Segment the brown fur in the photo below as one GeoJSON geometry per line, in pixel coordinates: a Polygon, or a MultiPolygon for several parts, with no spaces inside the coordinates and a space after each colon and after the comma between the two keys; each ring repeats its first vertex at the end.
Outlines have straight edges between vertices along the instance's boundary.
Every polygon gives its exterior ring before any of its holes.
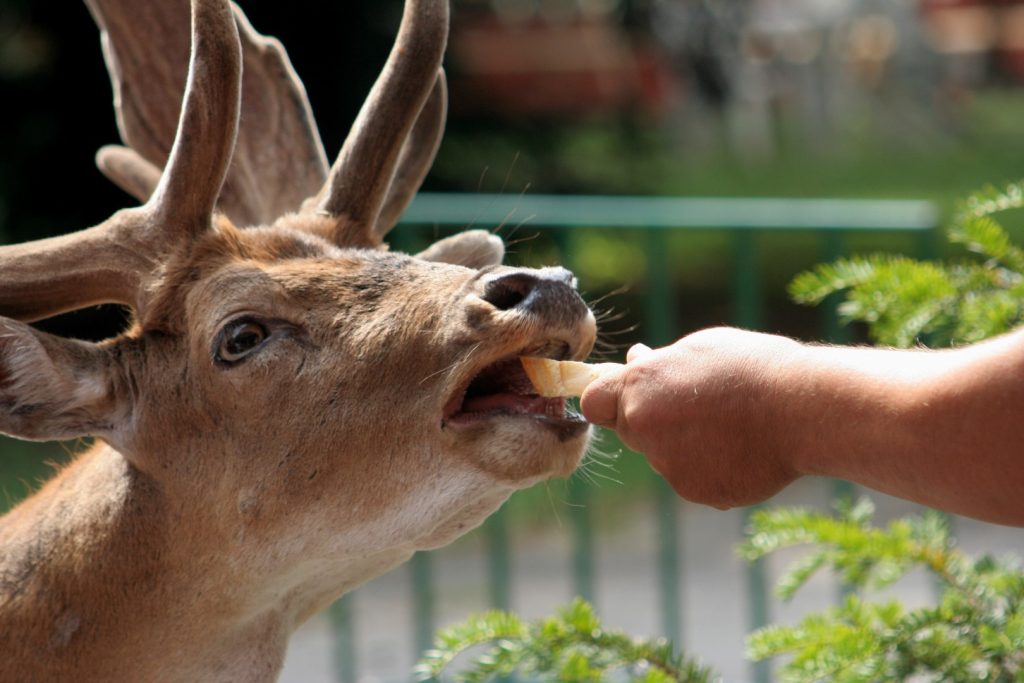
{"type": "Polygon", "coordinates": [[[481,271],[373,251],[345,250],[324,244],[319,255],[308,237],[277,228],[238,231],[223,223],[164,274],[133,332],[102,347],[106,385],[95,411],[117,418],[92,430],[106,439],[0,522],[0,680],[53,680],[73,675],[80,680],[257,680],[278,670],[288,632],[339,594],[404,559],[416,549],[442,544],[476,525],[515,488],[573,470],[586,438],[563,442],[552,432],[520,419],[499,419],[456,434],[442,427],[443,404],[473,372],[489,362],[554,338],[572,344],[574,358],[586,355],[593,340],[592,319],[580,316],[572,328],[520,312],[495,310],[478,298],[481,271]],[[241,311],[281,325],[280,336],[238,367],[217,368],[210,353],[222,322],[241,311]]]}
{"type": "MultiPolygon", "coordinates": [[[[147,202],[82,233],[0,249],[0,376],[0,432],[36,441],[96,436],[97,444],[0,521],[0,681],[270,681],[280,669],[289,633],[344,592],[402,562],[417,550],[440,546],[479,524],[516,489],[573,470],[586,446],[587,430],[557,428],[531,415],[492,416],[456,426],[445,413],[476,374],[492,363],[540,348],[562,348],[567,357],[583,359],[594,344],[595,322],[563,271],[516,271],[499,267],[504,248],[494,236],[475,230],[440,242],[418,257],[386,252],[379,234],[406,203],[432,154],[400,145],[435,145],[442,105],[423,100],[444,95],[438,68],[447,18],[446,0],[411,0],[396,51],[332,177],[344,180],[356,172],[346,164],[367,162],[371,193],[353,198],[357,185],[325,186],[295,213],[295,192],[261,204],[257,195],[280,177],[253,164],[244,183],[232,175],[237,103],[223,93],[237,93],[242,63],[253,65],[241,102],[280,97],[289,102],[267,155],[284,154],[285,131],[306,132],[298,158],[318,164],[317,144],[305,99],[279,44],[258,35],[225,0],[193,0],[192,62],[182,117],[172,146],[148,120],[137,94],[149,93],[162,121],[175,98],[136,59],[168,60],[175,50],[145,50],[148,34],[172,44],[183,36],[181,0],[87,0],[107,34],[122,120],[132,148],[100,154],[101,166],[147,202]],[[38,332],[24,322],[104,300],[132,305],[136,319],[126,334],[96,345],[38,332]],[[243,318],[262,325],[267,339],[239,362],[227,362],[219,351],[227,326],[243,318]],[[541,282],[526,305],[503,305],[488,295],[505,274],[541,282]],[[213,213],[218,197],[239,216],[254,216],[287,205],[284,215],[243,230],[213,213]],[[172,149],[159,181],[143,150],[172,149]],[[405,49],[426,40],[426,51],[405,49]]],[[[275,118],[257,110],[251,117],[265,134],[275,118]]],[[[249,153],[261,146],[243,130],[238,145],[249,153]]],[[[308,196],[310,178],[327,175],[324,168],[303,175],[301,196],[308,196]]],[[[157,73],[174,73],[173,64],[160,64],[157,73]]]]}

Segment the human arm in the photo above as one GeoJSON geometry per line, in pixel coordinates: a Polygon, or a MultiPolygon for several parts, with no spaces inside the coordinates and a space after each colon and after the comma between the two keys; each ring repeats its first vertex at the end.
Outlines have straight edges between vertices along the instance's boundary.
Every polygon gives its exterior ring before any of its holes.
{"type": "Polygon", "coordinates": [[[978,345],[943,351],[879,349],[806,345],[778,336],[722,328],[698,332],[660,350],[635,349],[622,371],[609,373],[587,388],[580,403],[587,419],[616,430],[626,445],[642,453],[683,497],[722,508],[763,501],[803,474],[837,477],[928,505],[1000,523],[1024,525],[1024,343],[1024,329],[978,345]]]}

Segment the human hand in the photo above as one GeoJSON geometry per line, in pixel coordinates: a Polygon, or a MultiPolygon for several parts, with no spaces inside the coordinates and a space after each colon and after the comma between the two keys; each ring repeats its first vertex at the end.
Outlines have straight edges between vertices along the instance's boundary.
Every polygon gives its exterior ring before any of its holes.
{"type": "Polygon", "coordinates": [[[799,477],[791,453],[803,435],[801,402],[806,399],[799,367],[803,346],[787,338],[727,328],[717,328],[694,333],[665,348],[654,350],[639,345],[629,351],[626,365],[618,372],[607,373],[588,387],[581,398],[581,409],[589,421],[615,430],[625,445],[645,455],[654,469],[662,475],[683,498],[724,509],[763,501],[799,477]]]}

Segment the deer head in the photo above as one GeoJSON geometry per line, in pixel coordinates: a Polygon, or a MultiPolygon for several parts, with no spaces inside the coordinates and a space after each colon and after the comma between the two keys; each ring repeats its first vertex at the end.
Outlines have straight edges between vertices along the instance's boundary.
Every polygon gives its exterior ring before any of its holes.
{"type": "Polygon", "coordinates": [[[86,0],[102,31],[124,146],[101,149],[97,163],[110,178],[144,203],[80,233],[0,249],[0,432],[37,441],[94,435],[101,442],[0,523],[0,680],[10,671],[19,679],[259,680],[276,674],[289,630],[343,592],[404,560],[415,550],[443,544],[478,524],[516,489],[573,470],[586,446],[588,426],[565,411],[564,401],[534,396],[515,359],[523,353],[582,359],[594,345],[595,323],[566,270],[502,268],[503,245],[495,236],[475,230],[442,241],[417,256],[389,253],[382,242],[421,183],[438,146],[445,115],[445,82],[440,66],[447,35],[448,0],[408,0],[396,45],[333,167],[328,167],[305,95],[279,43],[255,33],[238,8],[223,0],[191,0],[191,24],[183,0],[86,0]],[[26,323],[105,301],[127,305],[135,316],[128,332],[98,345],[43,334],[26,323]]]}

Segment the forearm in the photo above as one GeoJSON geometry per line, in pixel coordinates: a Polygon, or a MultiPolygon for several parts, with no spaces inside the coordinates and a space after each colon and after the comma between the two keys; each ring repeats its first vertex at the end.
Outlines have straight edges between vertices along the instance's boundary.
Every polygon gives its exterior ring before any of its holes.
{"type": "Polygon", "coordinates": [[[982,344],[949,351],[908,351],[814,347],[807,347],[802,361],[805,383],[793,385],[801,395],[785,418],[799,436],[794,443],[794,462],[799,472],[844,478],[878,490],[940,508],[1001,523],[1024,525],[1024,402],[1024,329],[982,344]]]}

